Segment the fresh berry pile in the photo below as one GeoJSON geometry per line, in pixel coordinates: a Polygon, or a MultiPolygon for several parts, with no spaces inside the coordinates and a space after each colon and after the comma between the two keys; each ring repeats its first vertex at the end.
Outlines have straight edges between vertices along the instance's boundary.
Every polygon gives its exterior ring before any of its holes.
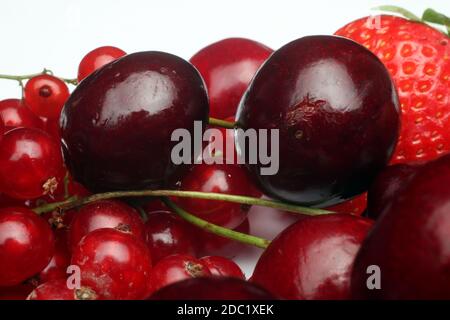
{"type": "Polygon", "coordinates": [[[241,38],[229,38],[204,47],[188,61],[168,53],[155,51],[130,53],[111,46],[95,48],[80,61],[77,79],[61,79],[45,69],[42,73],[24,76],[1,76],[21,83],[22,99],[0,100],[0,299],[61,300],[149,299],[153,300],[194,299],[450,299],[450,191],[445,186],[450,183],[450,37],[425,23],[429,21],[448,26],[448,17],[428,9],[421,20],[402,9],[409,19],[391,15],[362,18],[346,25],[333,36],[308,36],[291,42],[274,51],[261,43],[241,38]],[[248,215],[250,208],[265,206],[297,216],[296,221],[271,241],[253,235],[248,215]],[[232,258],[248,244],[265,249],[249,279],[232,258]],[[203,134],[201,142],[189,141],[192,151],[182,155],[186,162],[176,163],[172,158],[178,142],[172,136],[179,130],[189,137],[203,134]],[[251,148],[269,151],[276,163],[276,171],[265,175],[269,160],[261,157],[252,162],[251,148]],[[278,140],[262,140],[242,144],[250,132],[274,131],[278,140]],[[205,134],[209,130],[225,138],[222,144],[205,134]]]}

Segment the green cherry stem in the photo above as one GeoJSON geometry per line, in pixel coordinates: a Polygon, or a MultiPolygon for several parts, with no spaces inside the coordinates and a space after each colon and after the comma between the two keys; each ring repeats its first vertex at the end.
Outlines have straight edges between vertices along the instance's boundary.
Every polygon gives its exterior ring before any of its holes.
{"type": "Polygon", "coordinates": [[[330,214],[335,212],[322,209],[313,208],[300,206],[276,200],[271,200],[245,196],[208,192],[207,192],[172,190],[144,190],[140,191],[120,191],[95,194],[84,198],[76,199],[71,198],[71,201],[66,200],[59,202],[51,203],[35,208],[34,211],[39,214],[59,209],[65,210],[77,207],[100,200],[129,197],[171,197],[192,198],[208,200],[216,200],[237,203],[247,205],[253,205],[273,208],[286,211],[308,215],[317,215],[330,214]]]}
{"type": "Polygon", "coordinates": [[[236,123],[211,117],[209,119],[209,124],[215,126],[222,127],[228,129],[233,129],[236,127],[236,123]]]}

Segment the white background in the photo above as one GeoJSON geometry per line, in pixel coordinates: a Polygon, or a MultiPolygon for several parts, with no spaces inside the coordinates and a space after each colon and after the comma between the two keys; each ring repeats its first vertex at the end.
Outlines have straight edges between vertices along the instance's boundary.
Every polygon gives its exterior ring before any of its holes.
{"type": "MultiPolygon", "coordinates": [[[[350,21],[374,13],[369,9],[379,5],[392,4],[404,7],[420,16],[425,8],[430,7],[450,15],[450,0],[418,0],[414,1],[374,0],[311,0],[307,1],[293,0],[228,0],[224,1],[210,0],[87,0],[73,1],[51,0],[0,0],[0,74],[22,74],[38,72],[45,67],[52,70],[59,77],[76,78],[78,64],[83,55],[92,49],[104,45],[114,45],[128,52],[151,50],[167,51],[188,59],[203,46],[227,37],[247,37],[261,42],[275,49],[292,40],[306,35],[319,34],[330,34],[350,21]]],[[[279,215],[269,210],[252,210],[252,229],[254,233],[270,238],[283,226],[292,221],[289,217],[279,215]]],[[[20,91],[15,81],[0,80],[0,99],[20,96],[20,91]]],[[[250,250],[239,254],[237,258],[244,268],[247,274],[251,273],[258,251],[250,250]]]]}

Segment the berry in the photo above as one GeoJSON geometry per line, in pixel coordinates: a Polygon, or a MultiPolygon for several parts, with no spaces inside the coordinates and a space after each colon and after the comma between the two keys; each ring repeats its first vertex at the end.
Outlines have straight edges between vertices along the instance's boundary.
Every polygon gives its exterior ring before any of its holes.
{"type": "Polygon", "coordinates": [[[53,255],[50,261],[46,267],[39,273],[39,282],[44,283],[52,280],[65,279],[67,278],[67,268],[70,263],[70,254],[68,249],[66,231],[65,229],[59,229],[54,231],[55,244],[54,249],[53,255]]]}
{"type": "Polygon", "coordinates": [[[361,244],[372,224],[370,220],[347,214],[334,214],[304,218],[300,220],[285,230],[273,241],[260,258],[255,268],[252,281],[262,286],[271,292],[284,299],[350,299],[350,279],[353,262],[361,244]]]}
{"type": "Polygon", "coordinates": [[[148,217],[145,226],[145,230],[147,238],[147,244],[151,253],[154,264],[160,261],[161,259],[174,254],[182,254],[195,255],[196,251],[196,243],[194,237],[194,230],[189,224],[169,211],[152,211],[147,213],[148,217]]]}
{"type": "Polygon", "coordinates": [[[199,71],[206,83],[210,101],[210,116],[217,118],[224,119],[228,117],[234,117],[237,108],[241,97],[258,69],[273,51],[273,50],[253,40],[241,38],[229,38],[214,43],[202,49],[189,60],[199,71]]]}
{"type": "Polygon", "coordinates": [[[20,284],[16,286],[10,287],[0,287],[0,300],[25,300],[28,296],[30,292],[34,289],[34,285],[27,283],[23,283],[25,284],[20,284]]]}
{"type": "Polygon", "coordinates": [[[0,208],[0,286],[13,286],[19,284],[42,270],[49,262],[53,254],[54,246],[54,239],[52,231],[49,225],[35,213],[29,209],[18,207],[0,208]]]}
{"type": "Polygon", "coordinates": [[[108,228],[94,230],[86,235],[80,242],[77,247],[73,250],[71,264],[79,266],[81,271],[81,285],[91,288],[103,299],[143,299],[149,296],[150,290],[150,278],[152,269],[151,256],[144,242],[140,239],[128,233],[108,228]]]}
{"type": "Polygon", "coordinates": [[[68,289],[67,282],[64,278],[59,280],[55,280],[44,283],[39,286],[30,293],[27,300],[97,300],[97,296],[95,292],[89,288],[83,287],[79,289],[68,289]]]}
{"type": "Polygon", "coordinates": [[[256,285],[237,278],[213,278],[199,278],[189,279],[172,284],[161,289],[150,297],[151,300],[255,300],[273,300],[277,298],[262,288],[256,285]]]}
{"type": "Polygon", "coordinates": [[[399,192],[375,223],[374,227],[362,245],[355,261],[352,278],[352,293],[355,299],[373,299],[416,300],[427,299],[446,300],[450,299],[449,273],[450,250],[448,250],[450,243],[449,233],[450,223],[449,207],[450,195],[450,189],[446,187],[450,182],[450,155],[446,155],[419,168],[414,177],[399,192]],[[367,287],[368,277],[367,268],[372,265],[376,265],[381,272],[380,281],[381,290],[371,290],[367,287]]]}
{"type": "Polygon", "coordinates": [[[28,108],[22,100],[16,99],[8,99],[0,101],[0,121],[4,127],[4,131],[7,131],[11,129],[20,127],[35,128],[41,129],[43,125],[42,121],[28,108]]]}
{"type": "Polygon", "coordinates": [[[396,164],[385,168],[376,178],[370,187],[368,193],[368,205],[367,216],[372,219],[377,219],[396,197],[400,191],[405,187],[414,176],[419,166],[418,164],[396,164]]]}
{"type": "Polygon", "coordinates": [[[448,128],[450,121],[448,106],[450,102],[450,75],[449,38],[437,30],[423,23],[414,22],[396,16],[383,15],[376,17],[371,17],[372,22],[379,20],[381,28],[373,28],[368,22],[369,16],[352,22],[337,31],[335,34],[349,38],[363,45],[379,57],[389,71],[397,87],[401,106],[401,129],[399,139],[391,163],[406,163],[431,160],[450,150],[450,132],[448,128]]]}
{"type": "Polygon", "coordinates": [[[152,293],[168,285],[185,279],[211,276],[211,273],[204,262],[191,256],[182,254],[176,254],[164,258],[155,265],[151,277],[152,293]]]}
{"type": "Polygon", "coordinates": [[[359,195],[351,199],[333,206],[325,208],[328,210],[338,213],[351,214],[361,216],[367,207],[367,193],[363,193],[362,195],[359,195]]]}
{"type": "MultiPolygon", "coordinates": [[[[246,165],[264,193],[275,198],[301,204],[327,206],[336,204],[364,192],[378,172],[388,163],[397,140],[399,123],[398,102],[393,84],[385,67],[370,51],[350,40],[332,36],[310,36],[293,41],[275,52],[258,71],[242,100],[237,115],[237,121],[243,129],[279,129],[279,171],[272,175],[262,174],[261,169],[266,166],[260,162],[246,165]]],[[[244,143],[244,137],[238,132],[238,143],[244,143]]],[[[265,150],[270,150],[271,145],[267,145],[265,150]]]]}
{"type": "Polygon", "coordinates": [[[185,129],[194,137],[194,121],[202,121],[204,129],[208,114],[208,99],[204,84],[197,70],[189,63],[173,55],[161,52],[141,52],[128,55],[98,70],[95,77],[87,77],[73,92],[63,110],[61,121],[63,148],[67,164],[74,179],[93,192],[161,188],[176,182],[187,169],[187,165],[175,165],[171,159],[172,147],[179,143],[170,139],[175,129],[185,129]],[[142,137],[152,137],[147,140],[142,137]]]}
{"type": "Polygon", "coordinates": [[[63,171],[63,165],[60,147],[48,134],[38,129],[26,128],[17,128],[6,133],[0,143],[0,190],[11,197],[19,199],[34,199],[42,196],[46,194],[52,194],[56,189],[61,179],[61,175],[63,171]]]}
{"type": "MultiPolygon", "coordinates": [[[[209,165],[205,164],[199,164],[193,166],[189,173],[181,180],[180,189],[187,191],[192,191],[211,192],[238,195],[252,195],[253,187],[248,178],[244,169],[236,165],[214,164],[209,165]]],[[[177,201],[181,207],[188,211],[209,222],[230,228],[235,228],[241,224],[245,219],[249,208],[239,204],[222,201],[216,201],[187,198],[179,198],[177,201]]]]}
{"type": "Polygon", "coordinates": [[[59,119],[63,106],[70,94],[67,85],[60,79],[48,74],[43,74],[32,78],[26,83],[24,90],[24,100],[26,104],[36,115],[50,119],[59,119]]]}
{"type": "Polygon", "coordinates": [[[81,61],[79,65],[78,72],[78,82],[82,81],[82,80],[88,76],[96,70],[113,61],[127,54],[122,50],[118,48],[111,46],[104,46],[95,49],[86,54],[81,61]]]}
{"type": "Polygon", "coordinates": [[[83,237],[90,232],[98,229],[107,228],[114,228],[131,234],[142,240],[145,240],[145,235],[144,224],[138,212],[133,208],[117,200],[101,200],[86,205],[81,208],[75,213],[68,230],[68,239],[70,248],[75,248],[83,237]]]}
{"type": "Polygon", "coordinates": [[[212,275],[216,276],[229,277],[234,277],[246,280],[245,279],[245,276],[240,267],[236,263],[231,260],[224,257],[218,256],[207,256],[200,259],[208,268],[212,275]]]}

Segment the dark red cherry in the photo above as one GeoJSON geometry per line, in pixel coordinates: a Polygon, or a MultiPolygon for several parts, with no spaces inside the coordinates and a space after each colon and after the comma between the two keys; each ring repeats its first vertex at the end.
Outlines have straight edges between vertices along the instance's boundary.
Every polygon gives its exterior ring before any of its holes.
{"type": "MultiPolygon", "coordinates": [[[[274,175],[261,174],[262,163],[249,164],[248,167],[265,194],[279,199],[302,204],[328,206],[341,202],[365,191],[375,176],[388,162],[398,137],[399,122],[398,99],[388,72],[379,59],[364,47],[350,40],[333,36],[310,36],[293,41],[276,51],[259,70],[241,101],[237,116],[239,126],[245,129],[279,129],[279,171],[274,175]]],[[[276,149],[272,150],[269,138],[267,148],[276,154],[276,149]]],[[[238,134],[238,142],[243,140],[242,134],[238,134]]],[[[239,149],[249,149],[244,144],[239,149]]],[[[251,144],[250,148],[255,148],[255,144],[251,144]]]]}
{"type": "Polygon", "coordinates": [[[215,277],[211,278],[201,278],[189,279],[172,284],[161,289],[150,297],[151,300],[274,300],[276,297],[257,285],[237,278],[215,277]]]}
{"type": "Polygon", "coordinates": [[[152,273],[152,265],[150,253],[144,242],[140,239],[128,233],[108,228],[94,230],[86,235],[74,250],[72,256],[71,264],[79,266],[81,273],[81,285],[86,286],[94,290],[102,299],[143,299],[149,296],[150,292],[150,277],[152,273]]]}
{"type": "Polygon", "coordinates": [[[192,278],[211,276],[211,273],[204,262],[189,255],[181,254],[175,254],[164,258],[157,263],[154,267],[151,276],[152,293],[170,284],[187,279],[192,278]]]}
{"type": "Polygon", "coordinates": [[[145,224],[145,230],[147,239],[147,243],[152,256],[153,263],[155,264],[161,260],[161,259],[174,254],[181,254],[196,255],[197,248],[195,236],[195,228],[180,218],[169,211],[155,211],[147,212],[147,220],[145,224]]]}
{"type": "Polygon", "coordinates": [[[200,259],[208,268],[213,276],[232,277],[240,278],[245,280],[245,276],[240,267],[233,261],[224,257],[218,256],[208,256],[200,258],[200,259]]]}
{"type": "Polygon", "coordinates": [[[67,282],[64,278],[59,280],[54,280],[44,283],[40,285],[29,294],[27,300],[97,300],[97,296],[95,292],[90,288],[82,287],[79,289],[71,289],[67,286],[67,282]]]}
{"type": "Polygon", "coordinates": [[[16,99],[8,99],[0,101],[0,121],[4,127],[4,132],[14,128],[20,127],[37,128],[41,129],[43,126],[41,119],[37,116],[26,106],[22,100],[16,99]]]}
{"type": "Polygon", "coordinates": [[[372,224],[371,220],[347,214],[335,214],[303,218],[281,233],[270,245],[260,258],[255,268],[252,281],[262,286],[271,292],[284,299],[350,299],[350,280],[353,263],[360,246],[372,224]]]}
{"type": "Polygon", "coordinates": [[[28,283],[24,283],[11,287],[0,287],[0,300],[25,300],[35,287],[32,284],[28,283]]]}
{"type": "Polygon", "coordinates": [[[385,208],[389,206],[396,197],[402,188],[403,189],[414,176],[418,169],[419,164],[397,164],[387,167],[381,171],[372,184],[369,189],[368,196],[368,208],[367,215],[372,219],[377,219],[381,214],[385,208]]]}
{"type": "Polygon", "coordinates": [[[19,207],[0,208],[0,286],[13,286],[22,282],[41,271],[49,262],[53,254],[54,246],[54,239],[52,231],[49,225],[40,217],[30,209],[19,207]]]}
{"type": "MultiPolygon", "coordinates": [[[[209,165],[205,164],[199,164],[193,166],[189,173],[181,180],[180,190],[222,193],[226,194],[251,196],[253,191],[253,187],[244,169],[236,165],[214,164],[209,165]]],[[[216,201],[187,198],[179,198],[177,201],[184,209],[199,217],[212,223],[231,228],[235,228],[241,224],[245,219],[249,208],[235,203],[220,201],[216,201]]]]}
{"type": "MultiPolygon", "coordinates": [[[[194,138],[194,121],[201,121],[204,129],[208,116],[208,99],[202,78],[193,66],[179,57],[164,52],[141,52],[128,55],[102,68],[81,82],[70,97],[63,110],[61,120],[63,147],[67,164],[75,180],[93,192],[150,188],[161,188],[177,181],[187,168],[187,165],[177,165],[171,160],[172,147],[180,142],[170,140],[175,129],[185,129],[194,138]]],[[[193,153],[190,160],[195,158],[193,153]]]]}
{"type": "Polygon", "coordinates": [[[338,204],[328,207],[325,209],[337,213],[351,214],[360,216],[364,213],[367,208],[367,194],[366,192],[362,194],[338,204]]]}
{"type": "Polygon", "coordinates": [[[362,245],[355,261],[352,278],[352,292],[355,299],[406,299],[411,300],[431,299],[446,300],[450,299],[449,273],[450,269],[450,217],[449,213],[450,193],[448,186],[450,182],[450,156],[447,155],[427,164],[419,169],[406,186],[398,192],[389,207],[385,209],[376,222],[373,229],[362,245]],[[380,289],[369,290],[367,283],[376,285],[376,281],[368,279],[372,274],[379,279],[380,289]],[[379,268],[377,276],[373,271],[368,272],[369,266],[375,266],[379,268]]]}
{"type": "Polygon", "coordinates": [[[53,119],[57,119],[59,118],[64,104],[69,96],[69,90],[64,81],[51,75],[43,74],[38,76],[34,77],[27,81],[24,90],[24,100],[27,106],[38,116],[53,119]]]}
{"type": "Polygon", "coordinates": [[[102,200],[85,205],[82,207],[75,213],[72,221],[69,227],[68,234],[68,239],[70,248],[74,249],[85,235],[95,230],[105,228],[114,228],[131,234],[142,240],[146,240],[144,228],[144,224],[138,212],[133,208],[124,203],[117,200],[102,200]]]}
{"type": "Polygon", "coordinates": [[[214,43],[202,49],[193,56],[190,61],[200,72],[207,85],[210,102],[210,116],[223,119],[234,116],[240,100],[248,85],[258,69],[273,51],[273,50],[260,43],[249,39],[239,38],[229,38],[214,43]]]}
{"type": "Polygon", "coordinates": [[[84,56],[79,65],[78,72],[78,78],[77,76],[79,82],[85,78],[96,70],[109,63],[127,54],[122,50],[116,47],[110,46],[102,46],[104,47],[99,47],[91,51],[84,56]]]}
{"type": "Polygon", "coordinates": [[[17,128],[6,133],[0,143],[0,187],[1,191],[11,197],[19,199],[34,199],[47,194],[53,194],[61,180],[61,175],[63,171],[63,163],[61,154],[60,145],[51,137],[46,133],[38,129],[28,128],[17,128]]]}

